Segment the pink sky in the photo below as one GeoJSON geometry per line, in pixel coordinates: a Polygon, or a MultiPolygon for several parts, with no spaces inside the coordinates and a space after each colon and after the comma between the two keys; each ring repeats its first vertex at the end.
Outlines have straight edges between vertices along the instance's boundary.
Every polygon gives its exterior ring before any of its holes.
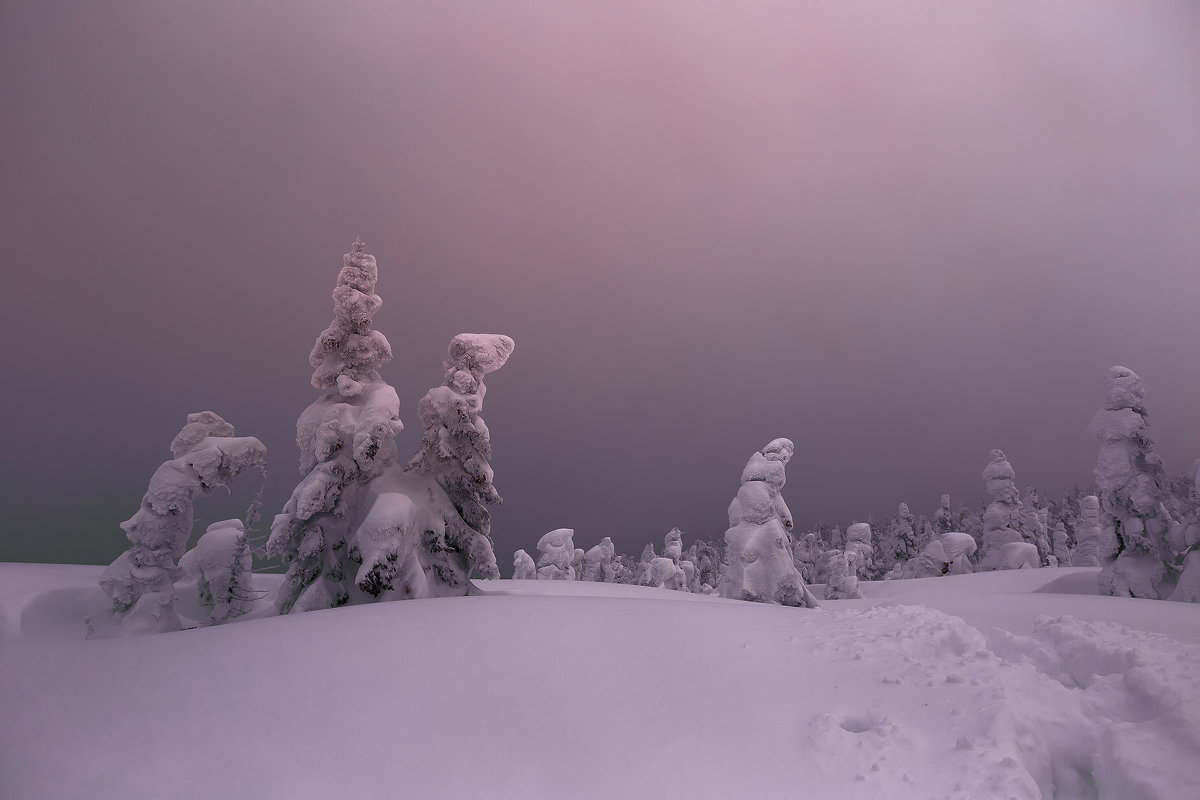
{"type": "Polygon", "coordinates": [[[493,513],[500,562],[553,527],[574,526],[584,548],[606,534],[633,554],[677,524],[692,538],[720,536],[745,458],[777,435],[797,442],[785,494],[800,526],[890,514],[900,500],[931,514],[942,491],[972,505],[984,497],[980,473],[993,446],[1007,451],[1020,483],[1052,493],[1089,480],[1097,449],[1086,433],[1107,366],[1124,363],[1145,378],[1155,437],[1171,474],[1199,458],[1200,327],[1200,6],[1182,2],[873,2],[126,3],[80,4],[8,3],[0,13],[0,255],[3,259],[7,445],[2,454],[0,559],[108,561],[126,546],[120,529],[187,412],[212,408],[272,451],[268,508],[278,510],[296,478],[292,424],[312,396],[305,355],[331,314],[329,296],[343,253],[357,234],[378,258],[383,308],[375,319],[397,354],[384,373],[402,399],[402,454],[417,446],[416,400],[440,378],[445,343],[459,331],[509,333],[518,343],[509,365],[491,377],[484,415],[494,433],[496,484],[507,502],[493,513]]]}

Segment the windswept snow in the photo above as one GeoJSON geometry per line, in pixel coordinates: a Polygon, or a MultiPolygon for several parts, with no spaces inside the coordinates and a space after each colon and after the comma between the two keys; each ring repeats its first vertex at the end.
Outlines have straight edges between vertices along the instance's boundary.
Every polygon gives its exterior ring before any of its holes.
{"type": "Polygon", "coordinates": [[[1195,605],[1096,595],[1096,569],[1023,570],[860,584],[864,599],[826,601],[821,609],[796,609],[644,587],[577,581],[480,581],[475,596],[356,606],[125,640],[83,641],[82,615],[105,597],[93,583],[101,568],[0,564],[0,796],[19,798],[403,797],[638,798],[1124,798],[1185,800],[1200,794],[1200,619],[1195,605]]]}

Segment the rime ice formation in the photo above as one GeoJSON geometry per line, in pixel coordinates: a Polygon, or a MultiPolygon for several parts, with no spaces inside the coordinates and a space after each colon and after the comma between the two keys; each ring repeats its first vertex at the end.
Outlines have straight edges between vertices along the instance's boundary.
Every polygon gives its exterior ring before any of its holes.
{"type": "Polygon", "coordinates": [[[1001,569],[1006,561],[1002,551],[1007,544],[1024,542],[1020,529],[1020,514],[1021,508],[1018,491],[1014,481],[1015,473],[1002,450],[994,449],[990,455],[990,460],[983,473],[988,492],[993,499],[985,511],[983,518],[984,526],[983,543],[979,567],[981,571],[1001,569]]]}
{"type": "Polygon", "coordinates": [[[951,500],[949,494],[943,494],[940,498],[939,507],[935,513],[934,518],[934,529],[936,534],[943,534],[955,530],[954,525],[954,516],[951,507],[951,500]]]}
{"type": "MultiPolygon", "coordinates": [[[[276,600],[279,613],[299,612],[374,600],[467,594],[471,569],[482,577],[499,577],[490,539],[468,525],[434,474],[400,469],[394,436],[402,430],[397,393],[380,377],[379,368],[392,357],[386,337],[371,328],[372,316],[382,303],[375,291],[378,272],[375,260],[358,240],[345,256],[333,294],[335,319],[318,338],[310,356],[313,386],[325,392],[298,417],[297,434],[302,478],[281,514],[275,517],[266,549],[269,555],[281,557],[287,569],[276,600]]],[[[490,363],[486,354],[476,359],[490,363]]]]}
{"type": "Polygon", "coordinates": [[[1040,507],[1040,499],[1037,493],[1033,488],[1029,487],[1021,504],[1020,519],[1023,538],[1036,546],[1040,560],[1044,563],[1052,551],[1047,523],[1048,516],[1046,509],[1040,507]]]}
{"type": "Polygon", "coordinates": [[[542,580],[575,580],[576,576],[572,564],[574,554],[573,529],[561,528],[549,532],[541,537],[537,545],[540,554],[537,564],[537,579],[542,580]]]}
{"type": "Polygon", "coordinates": [[[182,573],[175,563],[184,553],[193,522],[194,498],[207,495],[219,487],[228,489],[233,480],[244,471],[255,468],[265,475],[266,448],[254,437],[234,437],[234,427],[211,411],[188,414],[186,423],[171,444],[172,459],[163,463],[154,473],[137,513],[121,525],[133,547],[119,556],[102,574],[99,583],[111,602],[110,610],[87,619],[89,637],[103,638],[134,634],[180,630],[181,624],[173,605],[175,596],[174,582],[182,573]]]}
{"type": "Polygon", "coordinates": [[[513,580],[533,580],[537,578],[537,572],[535,564],[531,556],[524,549],[520,549],[514,552],[514,569],[513,580]]]}
{"type": "Polygon", "coordinates": [[[583,567],[580,579],[586,581],[612,583],[615,579],[615,572],[613,568],[613,561],[615,557],[615,548],[610,537],[603,537],[601,541],[586,552],[583,561],[583,567]]]}
{"type": "Polygon", "coordinates": [[[1102,555],[1102,568],[1099,578],[1100,592],[1105,594],[1163,600],[1171,589],[1167,567],[1172,561],[1165,538],[1173,522],[1163,503],[1165,496],[1163,467],[1149,434],[1142,381],[1132,370],[1115,365],[1106,374],[1105,404],[1089,424],[1088,433],[1099,442],[1099,457],[1094,473],[1103,515],[1112,521],[1114,540],[1102,555]]]}
{"type": "Polygon", "coordinates": [[[855,551],[844,552],[835,550],[834,554],[830,560],[828,582],[825,596],[826,600],[845,599],[862,599],[863,595],[858,587],[857,568],[856,562],[858,557],[855,551]]]}
{"type": "Polygon", "coordinates": [[[1080,524],[1076,536],[1076,547],[1072,555],[1072,565],[1078,567],[1089,567],[1100,566],[1100,549],[1102,534],[1100,519],[1100,499],[1092,494],[1080,499],[1080,524]]]}
{"type": "Polygon", "coordinates": [[[243,522],[237,518],[212,523],[199,539],[195,547],[184,554],[179,563],[184,579],[194,590],[199,607],[208,612],[206,622],[211,625],[220,624],[248,613],[258,595],[252,590],[252,557],[249,542],[243,522]]]}
{"type": "Polygon", "coordinates": [[[789,439],[776,439],[750,458],[742,474],[742,485],[729,508],[730,527],[725,534],[727,557],[721,577],[719,590],[723,597],[795,606],[815,607],[817,602],[805,585],[793,562],[791,537],[792,517],[780,494],[785,482],[785,467],[794,452],[794,446],[789,439]]]}
{"type": "Polygon", "coordinates": [[[855,563],[857,576],[867,576],[874,566],[874,551],[871,528],[868,523],[853,523],[847,528],[845,533],[846,545],[845,549],[847,553],[852,553],[856,555],[855,563]]]}
{"type": "Polygon", "coordinates": [[[484,376],[501,368],[514,350],[515,344],[511,337],[495,334],[463,334],[454,337],[448,346],[443,385],[430,389],[418,405],[418,415],[424,428],[420,448],[406,469],[434,476],[467,524],[485,537],[490,537],[490,515],[485,505],[501,503],[501,499],[493,485],[494,475],[489,463],[492,455],[489,430],[480,415],[485,394],[484,376]]]}

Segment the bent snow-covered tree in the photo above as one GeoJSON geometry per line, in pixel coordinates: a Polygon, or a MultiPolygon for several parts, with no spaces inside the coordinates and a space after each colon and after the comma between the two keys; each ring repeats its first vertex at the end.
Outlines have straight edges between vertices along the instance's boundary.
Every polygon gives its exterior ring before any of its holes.
{"type": "Polygon", "coordinates": [[[725,535],[727,553],[721,576],[719,590],[722,597],[794,606],[817,607],[816,600],[805,584],[793,561],[791,530],[793,525],[792,516],[780,493],[785,483],[785,468],[794,451],[794,444],[789,439],[781,438],[772,441],[761,451],[752,455],[743,471],[741,488],[729,507],[729,528],[725,535]]]}
{"type": "Polygon", "coordinates": [[[99,583],[111,602],[109,609],[88,619],[89,637],[106,637],[177,630],[182,626],[174,607],[174,581],[183,574],[176,562],[183,555],[192,529],[194,498],[207,495],[219,487],[228,489],[234,479],[249,468],[265,473],[266,449],[256,437],[234,437],[234,427],[211,411],[188,414],[187,422],[171,444],[172,459],[163,463],[154,473],[137,514],[120,525],[134,546],[122,554],[102,573],[99,583]]]}
{"type": "Polygon", "coordinates": [[[1169,566],[1173,560],[1166,539],[1174,521],[1163,503],[1166,495],[1163,465],[1150,437],[1146,415],[1144,386],[1137,374],[1125,367],[1115,366],[1107,371],[1104,406],[1089,424],[1088,433],[1100,443],[1098,461],[1094,472],[1102,514],[1111,521],[1114,537],[1102,553],[1102,568],[1099,578],[1100,591],[1105,594],[1164,600],[1174,587],[1175,575],[1169,566]]]}

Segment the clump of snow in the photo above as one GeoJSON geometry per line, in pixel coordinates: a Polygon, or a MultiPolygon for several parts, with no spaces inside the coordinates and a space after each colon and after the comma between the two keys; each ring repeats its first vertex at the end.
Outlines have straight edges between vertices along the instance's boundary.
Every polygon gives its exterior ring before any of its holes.
{"type": "Polygon", "coordinates": [[[1101,590],[1105,594],[1164,600],[1174,587],[1174,577],[1168,566],[1173,562],[1165,539],[1173,521],[1163,503],[1165,493],[1162,462],[1150,438],[1144,402],[1145,390],[1141,380],[1132,370],[1115,365],[1106,374],[1105,404],[1089,424],[1088,433],[1099,442],[1099,454],[1094,473],[1103,515],[1111,521],[1115,537],[1102,553],[1101,590]]]}
{"type": "Polygon", "coordinates": [[[99,584],[111,601],[110,609],[87,618],[89,636],[100,638],[178,630],[182,626],[174,607],[174,583],[182,574],[176,563],[183,554],[192,529],[194,498],[207,495],[219,487],[228,489],[234,479],[246,470],[257,469],[265,475],[266,448],[254,437],[235,437],[233,427],[212,411],[189,414],[185,425],[170,445],[173,458],[163,463],[154,473],[138,511],[120,526],[134,546],[119,556],[102,574],[99,584]]]}
{"type": "Polygon", "coordinates": [[[537,564],[537,579],[542,580],[576,580],[576,575],[572,564],[575,549],[573,541],[574,529],[561,528],[550,531],[539,539],[537,546],[540,554],[537,564]]]}
{"type": "Polygon", "coordinates": [[[792,441],[780,438],[772,441],[761,451],[752,455],[742,473],[742,484],[729,509],[730,526],[725,535],[727,559],[721,575],[719,591],[722,597],[795,606],[816,607],[816,601],[805,585],[793,562],[791,537],[792,517],[780,493],[786,481],[785,468],[794,451],[792,441]]]}

